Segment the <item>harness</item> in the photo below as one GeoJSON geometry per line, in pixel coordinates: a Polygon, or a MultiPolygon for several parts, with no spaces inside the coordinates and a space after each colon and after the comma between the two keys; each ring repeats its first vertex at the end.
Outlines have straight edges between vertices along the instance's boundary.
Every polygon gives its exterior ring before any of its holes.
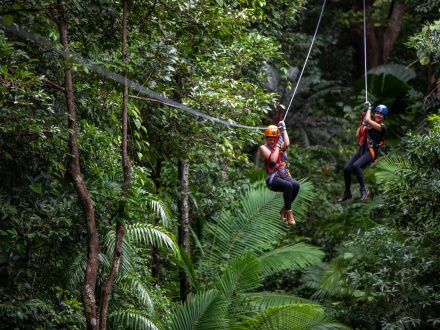
{"type": "Polygon", "coordinates": [[[377,159],[377,149],[378,147],[383,145],[386,144],[386,136],[384,135],[383,139],[378,143],[373,140],[370,136],[367,129],[366,134],[366,139],[367,147],[369,150],[372,156],[374,161],[377,159]]]}
{"type": "MultiPolygon", "coordinates": [[[[282,152],[280,150],[277,161],[274,166],[275,167],[271,168],[270,158],[272,158],[269,156],[267,160],[266,165],[267,173],[271,173],[268,184],[268,188],[272,190],[271,184],[276,174],[278,174],[283,179],[286,175],[290,177],[289,169],[290,165],[291,164],[286,161],[281,161],[281,156],[282,152]],[[280,167],[284,169],[284,171],[280,172],[280,167]]],[[[271,151],[270,155],[272,154],[274,150],[273,148],[272,148],[267,144],[264,145],[271,151]]]]}

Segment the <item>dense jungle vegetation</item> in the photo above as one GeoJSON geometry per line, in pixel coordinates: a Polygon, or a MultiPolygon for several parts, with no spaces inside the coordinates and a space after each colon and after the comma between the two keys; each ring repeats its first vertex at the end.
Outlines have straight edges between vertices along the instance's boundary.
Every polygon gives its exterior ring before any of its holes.
{"type": "Polygon", "coordinates": [[[311,0],[185,0],[0,0],[0,329],[261,329],[440,329],[440,41],[440,0],[330,0],[326,2],[311,0]],[[341,205],[335,202],[344,190],[343,166],[358,147],[355,134],[366,97],[373,105],[384,104],[389,107],[387,144],[381,147],[378,160],[363,170],[370,195],[364,203],[358,202],[358,183],[353,181],[354,200],[341,205]],[[283,196],[267,189],[264,180],[265,169],[257,148],[265,140],[261,129],[284,118],[293,145],[288,150],[292,176],[301,182],[301,191],[293,206],[297,226],[290,226],[278,219],[283,196]],[[310,48],[317,27],[316,41],[310,48]]]}

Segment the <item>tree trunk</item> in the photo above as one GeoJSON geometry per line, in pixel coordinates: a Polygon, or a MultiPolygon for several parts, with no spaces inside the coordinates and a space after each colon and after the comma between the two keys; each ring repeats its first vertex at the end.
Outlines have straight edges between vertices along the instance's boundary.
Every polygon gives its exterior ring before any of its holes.
{"type": "MultiPolygon", "coordinates": [[[[385,64],[401,30],[403,22],[404,8],[404,4],[393,1],[391,5],[388,17],[387,25],[375,26],[369,14],[370,9],[375,1],[368,0],[365,2],[366,10],[366,33],[366,48],[367,70],[385,64]]],[[[350,28],[350,41],[353,48],[353,62],[354,66],[353,73],[353,78],[358,79],[365,74],[364,33],[363,20],[362,25],[358,23],[354,23],[350,28]]],[[[353,12],[363,12],[363,0],[356,0],[352,8],[353,12]]]]}
{"type": "MultiPolygon", "coordinates": [[[[124,177],[118,211],[119,218],[116,227],[116,237],[113,255],[112,265],[109,274],[101,292],[100,319],[100,329],[105,330],[106,326],[108,305],[113,285],[117,277],[119,270],[121,256],[123,252],[122,246],[125,229],[125,224],[122,219],[125,212],[125,197],[127,194],[130,184],[130,164],[127,151],[128,119],[127,109],[128,97],[127,70],[123,70],[123,93],[122,116],[122,159],[123,175],[124,177]]],[[[122,45],[122,62],[127,63],[127,0],[123,0],[123,22],[122,45]]]]}
{"type": "Polygon", "coordinates": [[[392,48],[400,32],[402,27],[405,8],[404,4],[399,2],[393,1],[390,11],[389,19],[387,28],[384,34],[382,58],[382,63],[386,63],[392,48]]]}
{"type": "Polygon", "coordinates": [[[77,139],[77,118],[74,99],[73,88],[73,80],[70,67],[67,31],[64,13],[63,0],[58,0],[57,3],[58,16],[56,21],[60,36],[60,40],[65,54],[65,72],[64,77],[66,102],[69,115],[69,119],[68,126],[70,130],[69,141],[69,150],[71,155],[68,166],[68,172],[74,188],[77,194],[82,207],[85,220],[88,237],[88,255],[82,295],[88,330],[97,329],[98,323],[96,316],[96,307],[95,292],[98,264],[99,239],[96,226],[93,202],[86,186],[83,180],[80,167],[79,154],[77,139]]]}
{"type": "MultiPolygon", "coordinates": [[[[178,238],[179,244],[186,252],[190,257],[190,229],[189,206],[189,162],[187,158],[183,160],[179,160],[178,168],[179,170],[179,177],[181,184],[181,194],[179,197],[179,225],[178,238]]],[[[186,277],[185,273],[181,271],[180,276],[180,290],[181,300],[185,301],[189,292],[190,279],[186,277]]]]}

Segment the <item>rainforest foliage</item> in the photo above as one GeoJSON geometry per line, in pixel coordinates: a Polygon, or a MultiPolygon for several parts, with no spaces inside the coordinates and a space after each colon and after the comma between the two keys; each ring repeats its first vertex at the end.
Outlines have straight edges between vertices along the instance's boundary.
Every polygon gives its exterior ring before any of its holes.
{"type": "Polygon", "coordinates": [[[440,327],[439,243],[440,239],[440,13],[438,0],[366,1],[364,21],[363,1],[321,1],[127,0],[3,0],[0,5],[0,329],[430,329],[440,327]],[[335,202],[343,191],[343,166],[357,148],[355,134],[366,97],[374,105],[385,104],[389,107],[387,144],[380,148],[378,161],[363,170],[370,195],[365,203],[358,202],[358,183],[353,181],[354,200],[341,205],[335,202]],[[283,196],[267,189],[264,180],[265,169],[257,149],[263,141],[261,128],[285,119],[292,144],[288,152],[292,176],[301,183],[300,193],[293,206],[297,226],[289,226],[278,219],[283,196]]]}

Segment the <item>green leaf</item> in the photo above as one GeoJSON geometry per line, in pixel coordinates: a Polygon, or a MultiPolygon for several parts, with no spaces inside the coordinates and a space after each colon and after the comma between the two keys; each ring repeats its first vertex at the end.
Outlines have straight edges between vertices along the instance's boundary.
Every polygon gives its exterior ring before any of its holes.
{"type": "Polygon", "coordinates": [[[36,183],[32,183],[34,184],[29,185],[29,188],[36,193],[41,194],[42,192],[42,188],[41,184],[36,183]]]}
{"type": "Polygon", "coordinates": [[[5,25],[9,26],[13,24],[13,16],[11,15],[4,15],[2,18],[3,21],[5,25]]]}
{"type": "Polygon", "coordinates": [[[427,56],[423,56],[420,58],[420,62],[422,65],[426,65],[430,63],[430,58],[427,56]]]}

